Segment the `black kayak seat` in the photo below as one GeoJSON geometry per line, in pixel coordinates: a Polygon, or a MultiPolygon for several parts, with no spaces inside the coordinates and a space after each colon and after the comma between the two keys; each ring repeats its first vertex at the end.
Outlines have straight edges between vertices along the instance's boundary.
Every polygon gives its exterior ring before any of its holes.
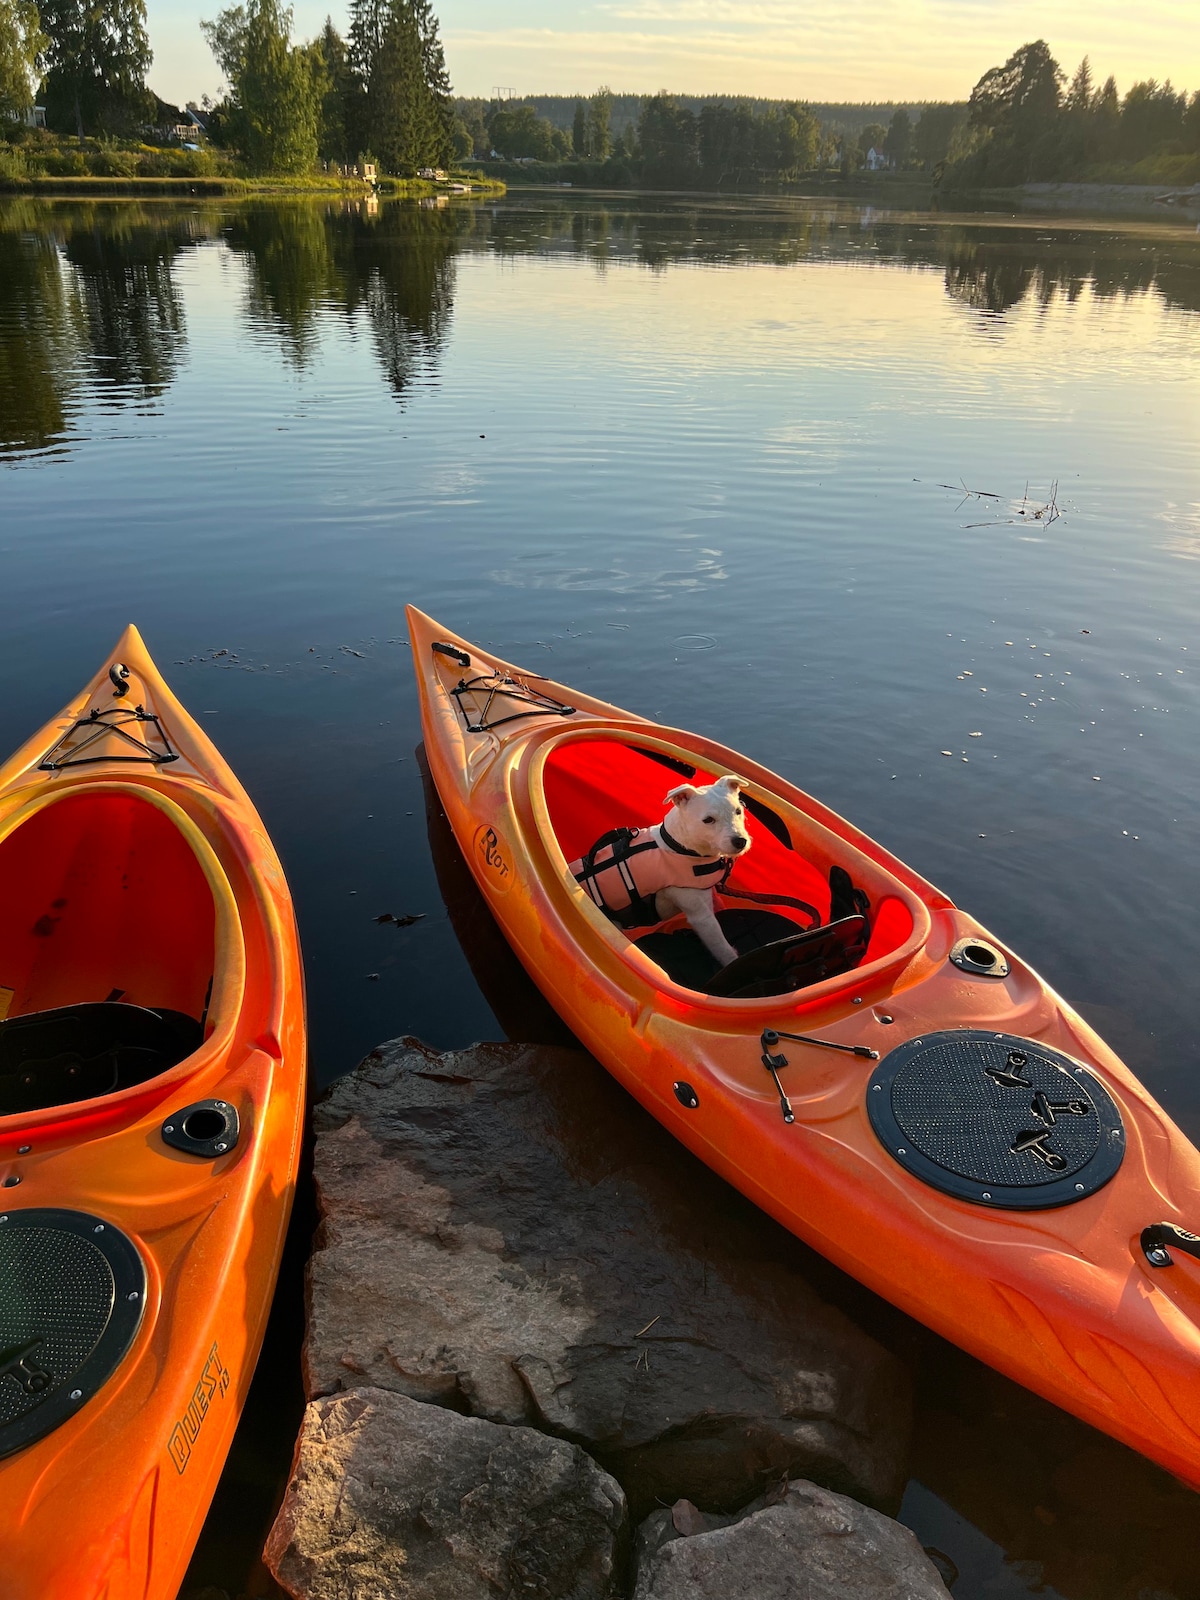
{"type": "Polygon", "coordinates": [[[0,1116],[39,1110],[95,1098],[148,1081],[174,1066],[198,1049],[203,1039],[202,1023],[182,1012],[155,1010],[122,1002],[89,1002],[13,1017],[0,1022],[0,1116]]]}
{"type": "Polygon", "coordinates": [[[681,986],[714,996],[749,998],[788,993],[852,969],[862,958],[868,935],[866,919],[858,913],[810,930],[803,930],[795,921],[777,912],[733,908],[717,912],[717,919],[725,936],[739,953],[739,960],[722,969],[690,927],[668,932],[652,932],[636,940],[637,946],[681,986]]]}

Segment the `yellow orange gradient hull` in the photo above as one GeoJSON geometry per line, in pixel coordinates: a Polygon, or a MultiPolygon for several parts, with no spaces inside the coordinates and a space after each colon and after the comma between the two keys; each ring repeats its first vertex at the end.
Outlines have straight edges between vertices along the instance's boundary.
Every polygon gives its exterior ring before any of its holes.
{"type": "Polygon", "coordinates": [[[0,770],[0,1033],[63,1008],[92,1006],[146,1019],[146,1008],[164,1008],[196,1031],[196,1049],[145,1081],[97,1080],[115,1055],[79,1067],[45,1059],[0,1079],[0,1234],[8,1228],[0,1307],[0,1600],[174,1600],[223,1466],[258,1357],[292,1203],[302,1139],[306,1042],[302,970],[292,903],[277,856],[249,799],[211,743],[169,690],[132,627],[94,681],[0,770]],[[82,1316],[91,1291],[116,1299],[129,1344],[111,1372],[96,1378],[95,1323],[81,1332],[74,1376],[59,1364],[56,1317],[82,1316]],[[191,1120],[200,1150],[169,1142],[181,1113],[203,1101],[223,1109],[191,1120]],[[120,1235],[133,1278],[106,1278],[99,1245],[120,1235]],[[79,1069],[98,1092],[73,1100],[71,1088],[41,1094],[39,1084],[64,1084],[79,1069]],[[45,1432],[42,1404],[63,1419],[45,1432]]]}
{"type": "MultiPolygon", "coordinates": [[[[1193,1486],[1200,1486],[1200,1260],[1173,1246],[1151,1259],[1142,1233],[1163,1222],[1200,1232],[1200,1155],[1107,1045],[1038,975],[933,887],[840,817],[757,763],[701,737],[660,726],[502,661],[410,608],[409,623],[429,768],[459,844],[492,913],[529,973],[577,1036],[638,1100],[702,1160],[796,1234],[881,1295],[1003,1373],[1152,1458],[1193,1486]],[[755,844],[735,872],[776,865],[819,886],[836,863],[870,896],[875,931],[861,964],[793,992],[758,998],[722,998],[681,984],[597,908],[567,869],[606,828],[659,821],[670,772],[645,779],[634,815],[620,785],[603,815],[604,763],[626,783],[652,767],[740,774],[769,829],[747,817],[755,844]],[[1051,1060],[1045,1080],[1083,1086],[1078,1100],[1037,1097],[1021,1050],[1012,1050],[970,1089],[982,1105],[1015,1105],[1023,1120],[995,1160],[1047,1184],[1044,1202],[1014,1187],[1011,1206],[988,1183],[952,1175],[958,1194],[923,1179],[904,1143],[887,1147],[879,1107],[902,1078],[890,1064],[970,1038],[986,1063],[989,1040],[1025,1041],[1051,1060]],[[1041,1170],[1081,1128],[1093,1129],[1102,1170],[1094,1188],[1041,1170]],[[785,1038],[764,1046],[764,1028],[874,1051],[875,1060],[785,1038]],[[774,1054],[796,1120],[787,1123],[764,1054],[774,1054]],[[970,951],[991,948],[989,973],[970,971],[970,951]]],[[[967,1144],[990,1113],[966,1111],[961,1119],[967,1144]]],[[[970,1172],[970,1154],[949,1152],[944,1163],[970,1172]]]]}

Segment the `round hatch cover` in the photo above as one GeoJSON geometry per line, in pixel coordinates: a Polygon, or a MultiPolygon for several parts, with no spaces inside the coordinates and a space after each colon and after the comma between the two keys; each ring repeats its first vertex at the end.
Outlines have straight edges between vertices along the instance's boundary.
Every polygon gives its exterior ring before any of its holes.
{"type": "Polygon", "coordinates": [[[76,1413],[109,1378],[131,1346],[142,1318],[146,1289],[146,1270],[134,1245],[118,1228],[91,1215],[62,1209],[0,1210],[0,1458],[34,1443],[76,1413]]]}
{"type": "Polygon", "coordinates": [[[1120,1112],[1098,1079],[1070,1057],[1037,1042],[981,1030],[949,1030],[911,1039],[888,1054],[874,1072],[867,1090],[867,1106],[873,1129],[889,1153],[905,1168],[931,1186],[961,1199],[1008,1209],[1043,1209],[1073,1203],[1095,1192],[1115,1175],[1124,1156],[1125,1138],[1120,1112]]]}

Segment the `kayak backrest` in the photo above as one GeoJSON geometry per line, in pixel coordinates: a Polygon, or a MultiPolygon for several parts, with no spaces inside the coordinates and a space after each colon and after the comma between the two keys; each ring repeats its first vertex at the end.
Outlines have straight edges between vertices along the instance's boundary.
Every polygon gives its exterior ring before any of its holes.
{"type": "MultiPolygon", "coordinates": [[[[563,740],[547,757],[543,779],[545,797],[555,836],[568,862],[581,858],[602,834],[618,826],[643,827],[661,822],[668,808],[663,798],[683,774],[698,786],[708,784],[721,774],[663,757],[662,753],[614,739],[563,740]]],[[[811,862],[795,847],[784,818],[760,801],[747,807],[746,826],[754,844],[736,863],[736,884],[749,891],[782,893],[811,905],[825,922],[830,913],[829,873],[811,862]]]]}
{"type": "Polygon", "coordinates": [[[201,1045],[203,1033],[199,1020],[168,1010],[161,1011],[115,1002],[78,1004],[0,1021],[0,1117],[97,1098],[144,1082],[178,1064],[201,1045]]]}
{"type": "MultiPolygon", "coordinates": [[[[866,954],[848,959],[850,967],[868,966],[902,948],[914,933],[914,914],[899,883],[867,855],[838,840],[827,828],[781,798],[763,795],[743,794],[752,849],[736,860],[725,894],[737,889],[750,891],[751,898],[768,897],[772,912],[789,920],[797,931],[808,928],[812,919],[793,907],[769,899],[781,895],[813,907],[824,925],[845,915],[850,906],[834,906],[830,878],[848,870],[854,885],[863,889],[869,901],[866,954]]],[[[681,752],[673,754],[632,738],[581,736],[562,738],[548,751],[542,771],[542,787],[551,828],[567,863],[582,858],[599,837],[614,828],[646,826],[660,821],[666,812],[664,796],[682,777],[701,786],[714,780],[721,771],[693,763],[681,752]]],[[[690,967],[682,949],[671,953],[690,967]]],[[[636,944],[649,955],[644,935],[636,944]]],[[[684,987],[705,987],[694,980],[684,987]]]]}

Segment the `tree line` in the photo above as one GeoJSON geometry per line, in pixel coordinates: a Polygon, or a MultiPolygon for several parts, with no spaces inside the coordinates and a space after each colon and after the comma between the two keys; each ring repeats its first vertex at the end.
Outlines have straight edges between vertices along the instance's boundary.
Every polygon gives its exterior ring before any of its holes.
{"type": "Polygon", "coordinates": [[[961,187],[1011,186],[1031,181],[1080,180],[1100,176],[1157,181],[1200,176],[1200,91],[1189,95],[1153,78],[1133,84],[1122,98],[1112,76],[1097,85],[1086,55],[1069,81],[1044,40],[1038,40],[1015,51],[1004,63],[988,70],[973,88],[966,110],[965,123],[946,178],[961,187]]]}
{"type": "MultiPolygon", "coordinates": [[[[212,140],[238,149],[255,172],[303,175],[322,161],[348,166],[366,158],[398,176],[448,166],[464,136],[456,123],[451,87],[432,0],[350,0],[348,33],[344,39],[329,20],[315,41],[293,42],[291,9],[281,0],[241,0],[200,25],[229,86],[223,100],[205,110],[212,140]]],[[[37,88],[53,132],[112,138],[131,136],[153,119],[156,101],[145,82],[152,60],[144,0],[0,0],[0,116],[21,119],[33,104],[37,88]]]]}
{"type": "Polygon", "coordinates": [[[432,0],[350,0],[350,26],[344,39],[329,19],[315,41],[291,43],[291,11],[278,0],[246,0],[200,25],[229,84],[228,98],[214,109],[218,137],[241,148],[254,171],[303,175],[321,161],[347,166],[369,159],[393,175],[410,176],[423,168],[445,169],[454,155],[455,123],[450,83],[432,0]]]}
{"type": "Polygon", "coordinates": [[[0,115],[20,119],[34,103],[34,89],[40,87],[49,125],[62,132],[116,134],[130,131],[151,115],[154,101],[145,84],[151,58],[144,0],[0,0],[0,115]]]}

